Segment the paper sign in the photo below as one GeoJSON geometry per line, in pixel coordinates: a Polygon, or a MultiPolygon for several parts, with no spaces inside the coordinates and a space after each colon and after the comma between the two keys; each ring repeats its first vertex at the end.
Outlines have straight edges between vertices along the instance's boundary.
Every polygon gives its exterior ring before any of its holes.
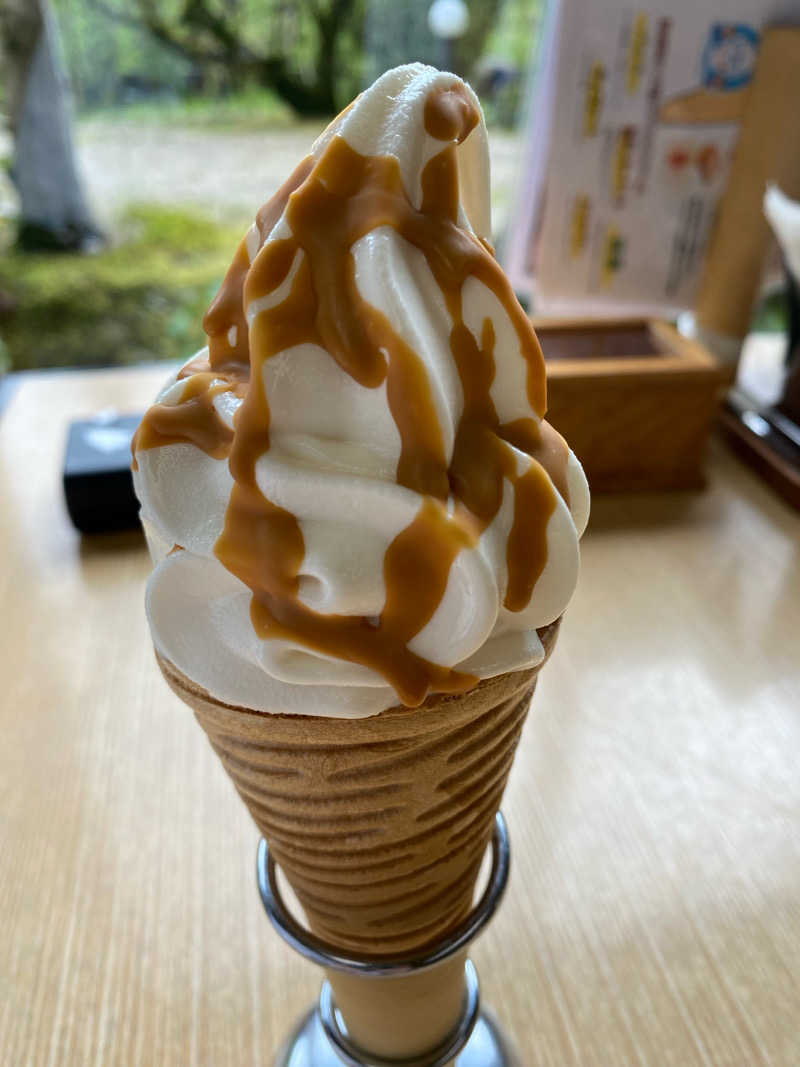
{"type": "Polygon", "coordinates": [[[536,312],[563,315],[672,314],[692,304],[698,288],[714,214],[731,168],[740,118],[757,58],[761,26],[787,12],[779,5],[751,0],[644,2],[634,6],[613,0],[558,0],[549,11],[526,129],[525,165],[507,246],[506,267],[517,290],[532,297],[536,312]]]}

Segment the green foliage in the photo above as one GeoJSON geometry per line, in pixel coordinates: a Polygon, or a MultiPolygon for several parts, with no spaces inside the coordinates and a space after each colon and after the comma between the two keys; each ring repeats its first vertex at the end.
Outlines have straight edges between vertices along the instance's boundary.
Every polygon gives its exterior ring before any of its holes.
{"type": "Polygon", "coordinates": [[[126,79],[136,80],[143,79],[166,94],[178,95],[184,93],[191,66],[189,62],[161,44],[145,31],[112,21],[92,8],[88,0],[53,0],[60,27],[62,43],[76,105],[79,110],[110,106],[124,102],[123,96],[126,79]]]}
{"type": "Polygon", "coordinates": [[[427,25],[427,14],[431,0],[408,0],[401,4],[394,0],[370,0],[367,6],[365,29],[365,45],[366,57],[365,84],[369,84],[384,71],[404,62],[417,61],[438,65],[443,57],[440,43],[435,40],[427,25]]]}
{"type": "Polygon", "coordinates": [[[487,123],[512,128],[519,120],[530,66],[535,60],[544,14],[545,0],[508,0],[502,6],[499,18],[491,30],[484,48],[483,55],[485,61],[506,64],[508,69],[516,72],[516,76],[483,101],[486,114],[487,123]]]}
{"type": "Polygon", "coordinates": [[[500,14],[488,38],[484,53],[488,57],[502,58],[515,66],[522,72],[526,71],[531,61],[540,30],[545,8],[545,0],[506,0],[501,9],[500,14]]]}
{"type": "Polygon", "coordinates": [[[93,256],[8,253],[0,262],[0,309],[0,335],[13,369],[60,366],[129,364],[145,360],[186,358],[204,343],[201,320],[219,285],[245,227],[222,226],[200,216],[163,207],[141,206],[130,209],[122,221],[120,241],[116,246],[93,256]]]}
{"type": "Polygon", "coordinates": [[[214,96],[253,85],[272,88],[301,114],[335,110],[334,90],[344,104],[361,86],[363,0],[121,0],[54,0],[61,26],[66,57],[79,109],[107,107],[141,98],[167,98],[196,93],[214,96]]]}
{"type": "MultiPolygon", "coordinates": [[[[296,127],[299,121],[290,108],[270,91],[254,86],[220,96],[204,95],[145,100],[127,105],[124,110],[124,122],[233,131],[242,131],[296,127]]],[[[85,122],[112,120],[120,114],[119,108],[100,108],[86,111],[85,122]]]]}
{"type": "MultiPolygon", "coordinates": [[[[300,112],[312,113],[322,99],[342,106],[365,84],[392,65],[417,59],[438,64],[443,58],[441,43],[434,40],[426,24],[430,0],[349,0],[343,4],[342,0],[54,0],[77,104],[80,110],[132,104],[154,111],[160,101],[170,114],[179,111],[178,99],[198,93],[207,99],[194,114],[213,113],[207,100],[254,85],[272,86],[300,112]],[[147,12],[163,26],[172,45],[161,42],[141,22],[147,12]],[[336,8],[346,12],[334,29],[326,28],[326,20],[336,8]],[[332,71],[333,96],[321,90],[329,83],[322,70],[329,64],[332,71]],[[283,63],[283,74],[277,81],[267,58],[283,63]],[[316,102],[303,97],[302,88],[321,93],[316,102]],[[225,29],[221,38],[210,26],[216,18],[225,29]],[[118,14],[117,19],[103,13],[96,5],[118,14]],[[229,33],[235,42],[225,44],[229,33]]],[[[470,29],[456,47],[460,73],[473,77],[485,56],[526,71],[545,0],[467,0],[471,15],[470,29]]],[[[500,119],[514,110],[514,100],[502,104],[500,119]]]]}

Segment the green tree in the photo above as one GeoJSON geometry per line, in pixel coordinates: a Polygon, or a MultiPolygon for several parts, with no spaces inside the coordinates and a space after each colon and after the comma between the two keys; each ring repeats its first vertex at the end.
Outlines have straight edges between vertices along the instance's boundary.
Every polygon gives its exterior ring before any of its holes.
{"type": "Polygon", "coordinates": [[[152,85],[175,94],[183,93],[193,69],[191,62],[163,46],[139,26],[124,25],[98,14],[89,4],[89,0],[52,0],[59,22],[70,73],[73,92],[79,110],[112,105],[119,102],[126,81],[135,81],[144,77],[152,85]]]}
{"type": "Polygon", "coordinates": [[[117,23],[143,32],[175,55],[204,70],[214,70],[230,86],[237,89],[251,82],[272,90],[301,115],[326,115],[335,112],[360,87],[360,49],[366,0],[87,0],[91,8],[117,23]]]}
{"type": "Polygon", "coordinates": [[[467,6],[471,15],[466,33],[457,43],[456,52],[460,72],[467,76],[471,74],[476,64],[483,54],[489,36],[499,20],[501,8],[505,6],[502,0],[468,0],[467,6]]]}

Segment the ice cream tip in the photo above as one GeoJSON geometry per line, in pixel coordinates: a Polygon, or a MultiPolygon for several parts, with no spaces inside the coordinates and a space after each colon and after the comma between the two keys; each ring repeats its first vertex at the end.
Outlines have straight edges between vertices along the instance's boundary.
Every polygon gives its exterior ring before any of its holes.
{"type": "Polygon", "coordinates": [[[540,664],[544,653],[537,631],[561,616],[578,580],[578,542],[588,516],[588,489],[579,462],[546,420],[545,364],[535,335],[489,245],[489,165],[485,121],[475,93],[457,77],[415,63],[386,72],[332,122],[275,195],[259,210],[203,322],[209,344],[169,379],[143,420],[134,443],[134,480],[155,564],[146,595],[153,640],[161,656],[222,702],[266,712],[362,717],[400,703],[416,707],[432,692],[463,693],[483,678],[540,664]]]}

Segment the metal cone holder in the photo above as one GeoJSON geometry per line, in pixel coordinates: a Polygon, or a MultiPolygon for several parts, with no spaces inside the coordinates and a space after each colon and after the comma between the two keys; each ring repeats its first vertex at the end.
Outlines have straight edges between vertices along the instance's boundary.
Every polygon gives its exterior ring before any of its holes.
{"type": "MultiPolygon", "coordinates": [[[[492,1016],[481,1010],[477,971],[469,958],[465,964],[465,989],[460,1020],[443,1042],[423,1055],[404,1059],[385,1059],[358,1047],[352,1042],[328,981],[323,983],[319,1001],[300,1021],[275,1060],[275,1067],[456,1067],[518,1067],[518,1063],[492,1016]]],[[[310,933],[295,920],[285,905],[277,883],[276,864],[263,837],[258,845],[257,878],[263,905],[275,929],[288,944],[307,959],[329,970],[378,982],[418,974],[438,966],[466,949],[494,916],[507,885],[510,863],[510,848],[505,820],[497,813],[491,845],[491,867],[486,888],[468,917],[450,934],[423,954],[415,953],[379,958],[349,956],[310,933]]]]}

